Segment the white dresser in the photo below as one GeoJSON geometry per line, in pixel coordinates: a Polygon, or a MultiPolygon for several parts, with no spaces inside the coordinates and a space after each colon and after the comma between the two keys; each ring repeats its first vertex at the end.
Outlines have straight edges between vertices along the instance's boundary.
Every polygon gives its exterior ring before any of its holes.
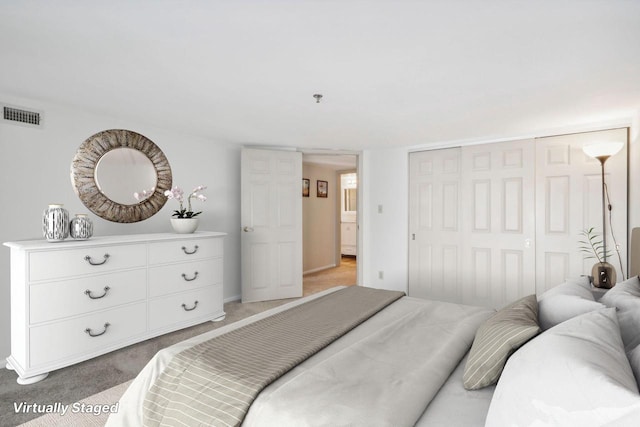
{"type": "Polygon", "coordinates": [[[50,371],[76,363],[152,337],[207,321],[223,319],[223,232],[197,232],[193,234],[153,234],[97,237],[86,241],[67,241],[53,244],[42,240],[10,242],[5,243],[11,250],[11,355],[7,361],[7,368],[16,370],[19,384],[29,384],[44,379],[50,371]]]}
{"type": "Polygon", "coordinates": [[[357,224],[354,222],[341,222],[341,255],[357,255],[357,224]]]}

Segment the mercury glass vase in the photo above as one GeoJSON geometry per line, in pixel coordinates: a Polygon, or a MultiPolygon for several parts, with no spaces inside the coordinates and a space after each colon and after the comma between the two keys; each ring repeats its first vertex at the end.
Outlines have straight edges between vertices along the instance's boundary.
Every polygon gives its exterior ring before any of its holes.
{"type": "Polygon", "coordinates": [[[63,208],[63,204],[50,204],[43,214],[43,220],[42,224],[43,228],[43,235],[48,242],[61,242],[69,236],[69,215],[67,210],[63,208]]]}
{"type": "Polygon", "coordinates": [[[614,266],[607,262],[598,262],[593,265],[592,270],[593,284],[595,287],[609,289],[615,286],[617,277],[616,271],[614,266]]]}
{"type": "Polygon", "coordinates": [[[77,240],[87,240],[92,236],[93,232],[93,225],[91,220],[87,214],[76,214],[74,218],[70,222],[70,233],[71,237],[77,240]]]}

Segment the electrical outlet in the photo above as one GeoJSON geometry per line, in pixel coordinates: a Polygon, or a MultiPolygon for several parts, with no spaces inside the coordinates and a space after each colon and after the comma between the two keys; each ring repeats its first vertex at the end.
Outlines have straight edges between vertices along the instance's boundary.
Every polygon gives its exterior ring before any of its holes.
{"type": "Polygon", "coordinates": [[[383,271],[379,271],[378,274],[378,278],[381,280],[385,279],[384,278],[384,273],[383,271]]]}

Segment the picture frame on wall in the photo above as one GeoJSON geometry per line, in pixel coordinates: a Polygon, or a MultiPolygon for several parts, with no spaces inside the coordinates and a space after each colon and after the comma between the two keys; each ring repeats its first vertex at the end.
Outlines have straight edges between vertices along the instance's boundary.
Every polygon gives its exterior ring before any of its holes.
{"type": "Polygon", "coordinates": [[[304,178],[302,180],[302,196],[305,197],[309,197],[310,195],[310,179],[304,178]]]}
{"type": "Polygon", "coordinates": [[[327,198],[328,196],[328,183],[327,181],[317,180],[317,197],[320,198],[327,198]]]}

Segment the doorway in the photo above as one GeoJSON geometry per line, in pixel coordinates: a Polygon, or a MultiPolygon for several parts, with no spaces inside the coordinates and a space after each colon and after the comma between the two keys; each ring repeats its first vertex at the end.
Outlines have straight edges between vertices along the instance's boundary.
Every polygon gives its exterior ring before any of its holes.
{"type": "Polygon", "coordinates": [[[358,253],[357,238],[357,158],[356,154],[303,154],[303,295],[309,295],[336,286],[357,284],[357,257],[358,253]],[[344,181],[349,179],[348,188],[343,187],[344,181]]]}

